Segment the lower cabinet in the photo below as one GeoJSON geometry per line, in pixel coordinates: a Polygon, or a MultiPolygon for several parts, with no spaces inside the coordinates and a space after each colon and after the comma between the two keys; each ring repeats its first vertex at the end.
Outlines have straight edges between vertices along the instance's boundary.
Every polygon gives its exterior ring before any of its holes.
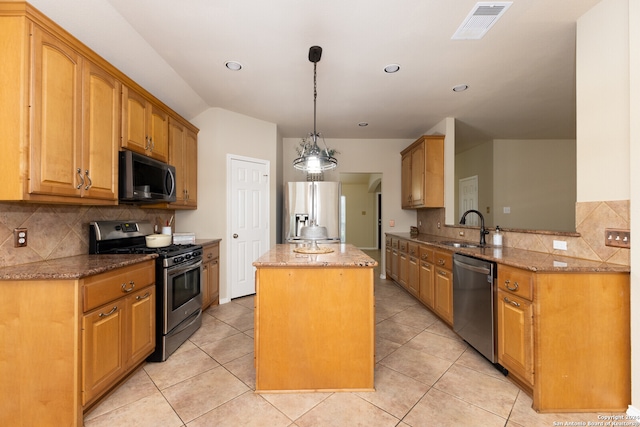
{"type": "Polygon", "coordinates": [[[143,361],[155,348],[155,299],[154,272],[145,265],[137,265],[87,278],[84,289],[84,308],[90,308],[95,304],[104,304],[85,313],[82,320],[82,404],[86,405],[92,403],[134,367],[143,361]]]}
{"type": "Polygon", "coordinates": [[[453,325],[453,283],[452,260],[452,254],[447,252],[435,251],[434,256],[436,261],[435,266],[433,284],[434,282],[434,311],[446,322],[450,325],[453,325]]]}
{"type": "MultiPolygon", "coordinates": [[[[155,259],[144,259],[140,262],[82,278],[0,280],[0,319],[2,342],[0,353],[1,402],[0,425],[69,426],[79,427],[83,425],[83,412],[91,407],[139,366],[155,348],[155,259]]],[[[100,262],[86,261],[95,267],[100,262]]]]}
{"type": "Polygon", "coordinates": [[[212,305],[219,305],[219,242],[214,242],[210,244],[203,245],[203,275],[202,280],[203,310],[212,305]]]}
{"type": "Polygon", "coordinates": [[[497,326],[498,362],[509,371],[509,373],[532,387],[534,382],[533,369],[533,311],[531,302],[499,289],[497,295],[497,326]]]}
{"type": "Polygon", "coordinates": [[[434,279],[434,274],[435,270],[433,262],[434,256],[434,251],[423,246],[421,246],[419,250],[420,251],[419,280],[419,300],[429,308],[433,310],[435,298],[434,279]]]}
{"type": "Polygon", "coordinates": [[[408,279],[406,285],[406,289],[413,295],[418,298],[420,291],[420,283],[419,279],[420,277],[419,260],[418,245],[414,243],[408,243],[408,279]]]}

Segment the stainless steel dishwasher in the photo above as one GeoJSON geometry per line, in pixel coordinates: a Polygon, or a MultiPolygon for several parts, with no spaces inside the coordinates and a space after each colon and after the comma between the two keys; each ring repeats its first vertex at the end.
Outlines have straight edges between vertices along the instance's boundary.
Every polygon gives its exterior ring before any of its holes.
{"type": "Polygon", "coordinates": [[[453,257],[453,326],[456,333],[494,364],[497,362],[495,333],[494,310],[494,294],[496,275],[496,263],[456,253],[453,257]]]}

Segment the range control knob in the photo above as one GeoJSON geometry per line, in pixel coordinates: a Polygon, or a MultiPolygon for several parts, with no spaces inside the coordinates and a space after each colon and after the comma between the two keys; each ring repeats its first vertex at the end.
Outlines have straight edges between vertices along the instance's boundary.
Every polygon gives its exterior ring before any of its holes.
{"type": "Polygon", "coordinates": [[[176,263],[182,262],[185,259],[181,256],[173,258],[173,262],[176,263]]]}

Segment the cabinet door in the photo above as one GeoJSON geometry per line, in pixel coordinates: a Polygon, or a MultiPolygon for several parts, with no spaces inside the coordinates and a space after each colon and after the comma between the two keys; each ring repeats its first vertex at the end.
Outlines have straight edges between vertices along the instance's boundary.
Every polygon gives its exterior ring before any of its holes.
{"type": "Polygon", "coordinates": [[[168,125],[168,114],[154,104],[150,104],[149,107],[150,118],[149,141],[149,155],[152,157],[164,162],[168,161],[169,148],[168,125]]]}
{"type": "Polygon", "coordinates": [[[502,290],[498,290],[497,313],[498,357],[498,362],[508,369],[510,373],[514,374],[532,385],[534,380],[533,375],[533,314],[531,302],[502,290]]]}
{"type": "Polygon", "coordinates": [[[125,370],[125,362],[123,358],[123,350],[125,334],[125,312],[123,299],[100,307],[84,316],[82,324],[82,355],[83,359],[82,368],[82,386],[83,394],[82,401],[83,405],[112,385],[125,370]]]}
{"type": "Polygon", "coordinates": [[[420,283],[419,288],[419,299],[428,307],[432,309],[434,308],[434,268],[433,264],[424,261],[420,263],[419,279],[420,283]]]}
{"type": "Polygon", "coordinates": [[[409,277],[408,276],[409,272],[408,255],[402,252],[399,252],[399,265],[398,282],[406,289],[408,289],[408,281],[409,277]]]}
{"type": "Polygon", "coordinates": [[[122,147],[145,155],[149,146],[147,127],[147,110],[148,106],[145,98],[133,89],[123,86],[122,91],[122,147]]]}
{"type": "Polygon", "coordinates": [[[387,278],[391,279],[392,277],[392,251],[391,247],[387,246],[388,247],[385,247],[385,271],[387,278]]]}
{"type": "Polygon", "coordinates": [[[202,280],[202,290],[201,288],[202,296],[202,309],[205,310],[211,303],[211,295],[209,283],[210,283],[211,265],[208,261],[203,263],[202,274],[201,278],[202,280]]]}
{"type": "Polygon", "coordinates": [[[399,264],[400,266],[399,259],[399,253],[397,249],[392,249],[392,255],[391,272],[391,276],[393,280],[398,281],[399,277],[399,264]]]}
{"type": "Polygon", "coordinates": [[[127,329],[128,337],[127,366],[132,366],[140,362],[154,351],[156,343],[156,336],[155,329],[156,321],[155,316],[156,312],[155,301],[155,286],[149,286],[127,297],[127,308],[128,316],[127,329]]]}
{"type": "Polygon", "coordinates": [[[188,129],[185,129],[184,148],[185,173],[186,201],[186,206],[197,207],[197,137],[195,133],[188,129]]]}
{"type": "Polygon", "coordinates": [[[31,107],[29,192],[43,194],[80,197],[83,180],[82,160],[81,111],[82,72],[80,55],[71,48],[39,27],[33,25],[33,50],[31,107]]]}
{"type": "Polygon", "coordinates": [[[184,145],[185,137],[185,129],[182,124],[173,120],[169,120],[169,163],[176,168],[176,205],[183,205],[187,202],[186,181],[186,173],[184,165],[186,164],[184,145]]]}
{"type": "Polygon", "coordinates": [[[452,326],[453,320],[453,293],[452,272],[441,268],[436,268],[434,279],[434,310],[448,323],[452,326]]]}
{"type": "Polygon", "coordinates": [[[420,206],[424,205],[425,183],[425,143],[423,142],[415,147],[411,152],[411,206],[420,206]]]}
{"type": "Polygon", "coordinates": [[[419,272],[420,272],[419,268],[418,259],[415,257],[409,256],[408,263],[408,277],[407,288],[410,293],[418,298],[420,291],[419,272]]]}
{"type": "Polygon", "coordinates": [[[98,199],[117,200],[117,184],[118,150],[120,135],[120,82],[114,77],[90,61],[85,60],[83,67],[84,72],[83,83],[83,115],[84,119],[83,132],[83,150],[82,173],[85,181],[83,187],[83,196],[98,199]]]}
{"type": "Polygon", "coordinates": [[[401,188],[402,208],[412,208],[412,180],[411,157],[411,153],[409,152],[402,156],[401,171],[401,188]]]}
{"type": "Polygon", "coordinates": [[[210,271],[209,282],[211,305],[219,305],[219,259],[214,259],[216,260],[210,262],[210,271]]]}

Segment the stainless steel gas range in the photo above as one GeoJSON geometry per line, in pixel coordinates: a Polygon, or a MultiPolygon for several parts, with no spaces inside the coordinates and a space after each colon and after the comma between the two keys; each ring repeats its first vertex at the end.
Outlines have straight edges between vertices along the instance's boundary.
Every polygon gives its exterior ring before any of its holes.
{"type": "Polygon", "coordinates": [[[193,244],[181,245],[172,244],[166,247],[154,248],[147,247],[145,236],[153,234],[153,227],[149,221],[98,221],[90,223],[90,237],[89,254],[126,254],[155,253],[159,255],[156,261],[156,285],[157,289],[156,322],[156,351],[146,360],[157,362],[164,361],[201,326],[202,316],[202,295],[201,291],[202,263],[202,246],[193,244]]]}

